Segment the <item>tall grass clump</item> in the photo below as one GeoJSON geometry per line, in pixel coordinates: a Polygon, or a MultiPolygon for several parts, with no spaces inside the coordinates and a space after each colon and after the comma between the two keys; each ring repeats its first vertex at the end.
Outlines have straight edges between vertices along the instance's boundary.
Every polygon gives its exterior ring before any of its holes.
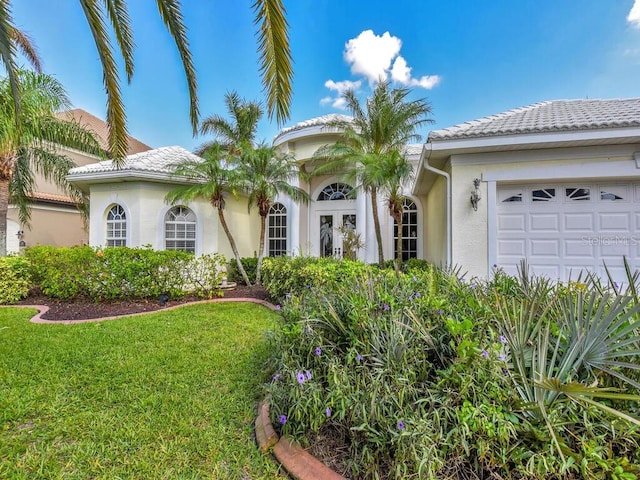
{"type": "MultiPolygon", "coordinates": [[[[636,325],[639,308],[631,296],[597,290],[584,283],[558,285],[530,276],[525,269],[519,277],[511,277],[497,270],[490,281],[465,281],[457,271],[445,271],[423,263],[414,263],[400,273],[366,266],[346,267],[349,274],[334,280],[311,282],[287,296],[280,293],[285,326],[274,340],[273,379],[267,387],[271,399],[272,422],[285,434],[306,442],[309,434],[316,431],[340,439],[348,453],[344,461],[347,476],[357,478],[609,478],[631,480],[640,472],[638,370],[640,338],[636,325]]],[[[303,278],[296,264],[279,258],[279,270],[290,269],[292,278],[303,278]]],[[[297,260],[306,272],[308,262],[297,260]]]]}

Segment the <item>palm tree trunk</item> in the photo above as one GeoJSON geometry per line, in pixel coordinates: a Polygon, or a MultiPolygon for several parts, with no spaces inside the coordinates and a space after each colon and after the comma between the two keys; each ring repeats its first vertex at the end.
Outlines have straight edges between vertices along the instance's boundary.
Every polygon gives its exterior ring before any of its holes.
{"type": "Polygon", "coordinates": [[[403,251],[402,243],[403,239],[403,228],[402,213],[398,216],[397,214],[393,217],[397,226],[398,231],[396,247],[397,255],[395,259],[395,264],[394,262],[396,273],[400,274],[400,267],[402,263],[403,251]]]}
{"type": "Polygon", "coordinates": [[[378,252],[378,261],[380,268],[384,268],[384,257],[380,224],[379,220],[377,198],[377,189],[373,186],[370,191],[371,195],[372,203],[372,211],[374,222],[374,226],[377,244],[378,252]]]}
{"type": "Polygon", "coordinates": [[[261,268],[264,255],[265,234],[266,228],[266,217],[261,214],[260,217],[261,223],[260,238],[259,243],[258,258],[256,270],[256,284],[259,285],[261,284],[261,268]]]}
{"type": "Polygon", "coordinates": [[[243,266],[237,248],[235,241],[229,229],[226,221],[224,215],[222,207],[217,209],[220,222],[226,234],[235,257],[237,265],[238,270],[241,274],[244,281],[247,286],[252,286],[251,283],[243,266]]]}
{"type": "Polygon", "coordinates": [[[0,177],[0,256],[6,256],[7,252],[7,219],[9,199],[9,180],[5,178],[0,177]]]}

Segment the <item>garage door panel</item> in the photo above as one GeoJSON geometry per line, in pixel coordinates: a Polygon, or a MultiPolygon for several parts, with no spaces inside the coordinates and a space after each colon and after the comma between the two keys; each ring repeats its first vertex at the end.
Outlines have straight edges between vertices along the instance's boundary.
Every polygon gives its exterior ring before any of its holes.
{"type": "Polygon", "coordinates": [[[563,241],[564,245],[564,256],[569,258],[573,257],[582,258],[593,258],[595,254],[595,245],[586,238],[579,239],[566,239],[563,241]]]}
{"type": "Polygon", "coordinates": [[[555,265],[531,264],[529,266],[529,270],[533,275],[541,277],[545,277],[551,279],[557,279],[559,276],[559,266],[555,265]]]}
{"type": "Polygon", "coordinates": [[[530,232],[558,232],[560,223],[560,215],[556,213],[557,214],[539,213],[529,213],[530,225],[530,232]]]}
{"type": "Polygon", "coordinates": [[[595,227],[594,216],[592,213],[566,213],[564,216],[564,230],[568,232],[593,232],[595,227]]]}
{"type": "Polygon", "coordinates": [[[551,257],[555,259],[558,259],[560,255],[560,241],[555,239],[531,239],[530,242],[530,254],[531,258],[534,258],[542,256],[547,257],[551,257]]]}
{"type": "Polygon", "coordinates": [[[525,212],[520,214],[509,214],[501,215],[498,220],[498,227],[501,231],[518,232],[525,232],[525,222],[526,216],[525,212]]]}
{"type": "Polygon", "coordinates": [[[522,239],[499,240],[499,251],[501,256],[515,256],[521,259],[526,256],[526,240],[522,239]]]}
{"type": "Polygon", "coordinates": [[[610,233],[629,232],[631,227],[631,214],[626,212],[622,213],[599,213],[598,216],[600,229],[599,229],[600,233],[610,233]]]}

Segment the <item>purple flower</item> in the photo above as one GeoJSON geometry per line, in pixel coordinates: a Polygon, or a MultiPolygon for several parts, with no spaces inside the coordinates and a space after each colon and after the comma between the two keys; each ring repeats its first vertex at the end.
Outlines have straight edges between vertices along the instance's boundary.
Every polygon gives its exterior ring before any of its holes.
{"type": "Polygon", "coordinates": [[[489,356],[489,354],[487,350],[482,350],[482,353],[481,353],[483,357],[488,358],[489,356]]]}
{"type": "Polygon", "coordinates": [[[417,281],[417,277],[415,276],[413,276],[412,279],[414,282],[417,281]]]}
{"type": "Polygon", "coordinates": [[[363,360],[363,359],[362,355],[358,354],[357,353],[356,360],[359,362],[363,360]]]}
{"type": "Polygon", "coordinates": [[[322,354],[322,349],[320,347],[316,347],[315,352],[316,355],[319,356],[322,354]]]}
{"type": "Polygon", "coordinates": [[[415,295],[415,297],[416,299],[421,297],[421,296],[420,292],[416,292],[415,295]]]}
{"type": "Polygon", "coordinates": [[[505,354],[501,353],[499,356],[499,360],[502,361],[506,361],[506,357],[505,354]]]}
{"type": "Polygon", "coordinates": [[[397,423],[397,428],[400,430],[404,430],[405,428],[405,424],[402,420],[397,423]]]}
{"type": "Polygon", "coordinates": [[[619,282],[615,282],[615,280],[613,284],[615,289],[618,290],[619,290],[620,286],[618,283],[619,282]]]}
{"type": "Polygon", "coordinates": [[[304,373],[306,374],[306,378],[307,380],[311,380],[312,379],[312,375],[310,371],[308,370],[304,373]]]}
{"type": "Polygon", "coordinates": [[[273,376],[273,381],[278,381],[280,377],[280,375],[281,374],[277,373],[273,376]]]}
{"type": "Polygon", "coordinates": [[[328,406],[325,411],[325,413],[327,417],[331,417],[331,410],[328,406]]]}
{"type": "Polygon", "coordinates": [[[279,310],[277,311],[281,310],[281,304],[280,306],[279,304],[275,306],[275,310],[279,310]]]}
{"type": "Polygon", "coordinates": [[[494,269],[497,268],[497,264],[493,264],[493,267],[494,269]]]}
{"type": "Polygon", "coordinates": [[[441,309],[437,309],[435,313],[439,315],[441,315],[443,312],[443,310],[441,309]]]}
{"type": "Polygon", "coordinates": [[[390,310],[390,306],[388,304],[384,304],[383,308],[385,311],[389,311],[390,310]]]}
{"type": "Polygon", "coordinates": [[[470,286],[471,289],[475,289],[476,288],[476,284],[475,283],[471,283],[470,286]]]}
{"type": "Polygon", "coordinates": [[[506,344],[507,342],[507,340],[505,336],[503,335],[502,334],[499,338],[499,339],[502,344],[506,344]]]}
{"type": "Polygon", "coordinates": [[[306,381],[305,376],[303,372],[296,372],[296,378],[299,384],[302,384],[306,381]]]}
{"type": "Polygon", "coordinates": [[[285,414],[279,416],[279,423],[283,425],[287,422],[287,418],[285,414]]]}

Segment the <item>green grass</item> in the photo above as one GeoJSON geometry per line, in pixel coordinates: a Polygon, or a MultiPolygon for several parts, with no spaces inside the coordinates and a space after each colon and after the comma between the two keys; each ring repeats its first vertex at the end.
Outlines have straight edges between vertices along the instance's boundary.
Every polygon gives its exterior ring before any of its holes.
{"type": "Polygon", "coordinates": [[[0,308],[0,478],[25,479],[43,478],[86,479],[208,479],[279,478],[279,467],[258,451],[253,438],[255,407],[264,380],[263,363],[268,354],[264,331],[277,327],[277,316],[263,307],[251,303],[189,305],[177,310],[104,322],[70,325],[37,325],[27,322],[34,311],[22,308],[0,308]]]}

